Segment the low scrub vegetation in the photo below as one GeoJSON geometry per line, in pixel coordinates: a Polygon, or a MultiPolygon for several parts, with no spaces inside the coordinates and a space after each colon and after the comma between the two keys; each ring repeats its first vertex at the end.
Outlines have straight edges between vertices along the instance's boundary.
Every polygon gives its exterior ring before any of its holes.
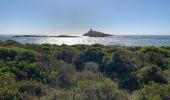
{"type": "Polygon", "coordinates": [[[147,47],[129,47],[107,46],[98,45],[98,44],[90,46],[84,45],[75,45],[71,46],[63,45],[59,46],[57,45],[41,44],[43,45],[27,44],[24,45],[11,40],[9,41],[1,41],[0,44],[0,100],[68,100],[170,100],[170,47],[155,47],[151,46],[147,47]]]}

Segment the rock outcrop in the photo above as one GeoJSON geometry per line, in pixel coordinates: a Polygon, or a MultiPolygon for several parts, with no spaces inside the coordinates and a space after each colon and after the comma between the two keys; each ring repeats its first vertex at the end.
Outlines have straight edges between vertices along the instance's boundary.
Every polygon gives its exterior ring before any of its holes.
{"type": "Polygon", "coordinates": [[[96,37],[101,37],[114,36],[110,34],[101,33],[103,32],[93,31],[91,28],[90,31],[89,31],[82,36],[96,37]]]}

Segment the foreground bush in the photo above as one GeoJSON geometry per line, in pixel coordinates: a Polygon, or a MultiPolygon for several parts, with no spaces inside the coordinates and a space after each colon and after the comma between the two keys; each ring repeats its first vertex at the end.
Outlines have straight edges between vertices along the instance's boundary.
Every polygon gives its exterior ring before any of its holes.
{"type": "Polygon", "coordinates": [[[62,46],[45,44],[41,45],[31,44],[22,45],[14,41],[0,41],[0,100],[134,100],[168,100],[170,95],[170,47],[155,47],[151,46],[147,47],[128,47],[110,46],[94,45],[90,46],[84,45],[77,45],[73,46],[61,45],[62,46]]]}
{"type": "Polygon", "coordinates": [[[151,84],[144,86],[145,87],[139,90],[134,93],[134,99],[137,100],[169,100],[170,98],[170,85],[168,84],[163,84],[151,83],[151,84]]]}

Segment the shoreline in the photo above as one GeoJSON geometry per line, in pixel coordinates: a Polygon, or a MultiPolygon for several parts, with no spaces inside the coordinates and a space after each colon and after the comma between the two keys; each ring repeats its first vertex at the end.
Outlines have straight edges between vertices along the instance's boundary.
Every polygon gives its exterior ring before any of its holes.
{"type": "Polygon", "coordinates": [[[156,46],[152,45],[144,46],[133,46],[119,45],[110,45],[96,44],[98,43],[92,44],[75,44],[71,45],[65,44],[59,44],[45,43],[23,43],[13,40],[0,40],[0,44],[2,42],[6,42],[15,43],[23,45],[35,45],[40,46],[44,45],[55,46],[74,46],[72,47],[77,46],[92,46],[96,47],[94,46],[108,47],[123,48],[129,48],[133,49],[137,48],[150,47],[170,47],[170,46],[156,46]]]}
{"type": "Polygon", "coordinates": [[[17,41],[22,44],[52,44],[63,45],[61,44],[70,45],[76,45],[80,44],[87,45],[99,44],[107,46],[116,46],[114,45],[129,47],[133,47],[140,46],[138,47],[151,46],[158,46],[156,47],[165,46],[170,46],[170,36],[152,36],[154,37],[148,36],[123,36],[105,37],[92,37],[82,36],[76,37],[60,36],[56,37],[48,36],[37,36],[17,37],[11,36],[13,35],[7,36],[7,35],[5,36],[0,36],[0,40],[3,41],[8,40],[12,40],[17,41]]]}

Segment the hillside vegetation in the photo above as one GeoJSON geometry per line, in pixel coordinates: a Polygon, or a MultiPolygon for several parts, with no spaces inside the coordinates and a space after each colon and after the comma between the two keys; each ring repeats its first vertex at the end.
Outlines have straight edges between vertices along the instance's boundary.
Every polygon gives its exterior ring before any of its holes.
{"type": "Polygon", "coordinates": [[[10,40],[8,41],[1,41],[0,44],[0,100],[169,100],[170,98],[170,47],[156,47],[152,46],[144,47],[126,47],[110,46],[94,45],[90,46],[84,45],[76,45],[72,46],[62,45],[60,46],[56,45],[42,44],[44,45],[28,44],[24,45],[10,40]]]}

